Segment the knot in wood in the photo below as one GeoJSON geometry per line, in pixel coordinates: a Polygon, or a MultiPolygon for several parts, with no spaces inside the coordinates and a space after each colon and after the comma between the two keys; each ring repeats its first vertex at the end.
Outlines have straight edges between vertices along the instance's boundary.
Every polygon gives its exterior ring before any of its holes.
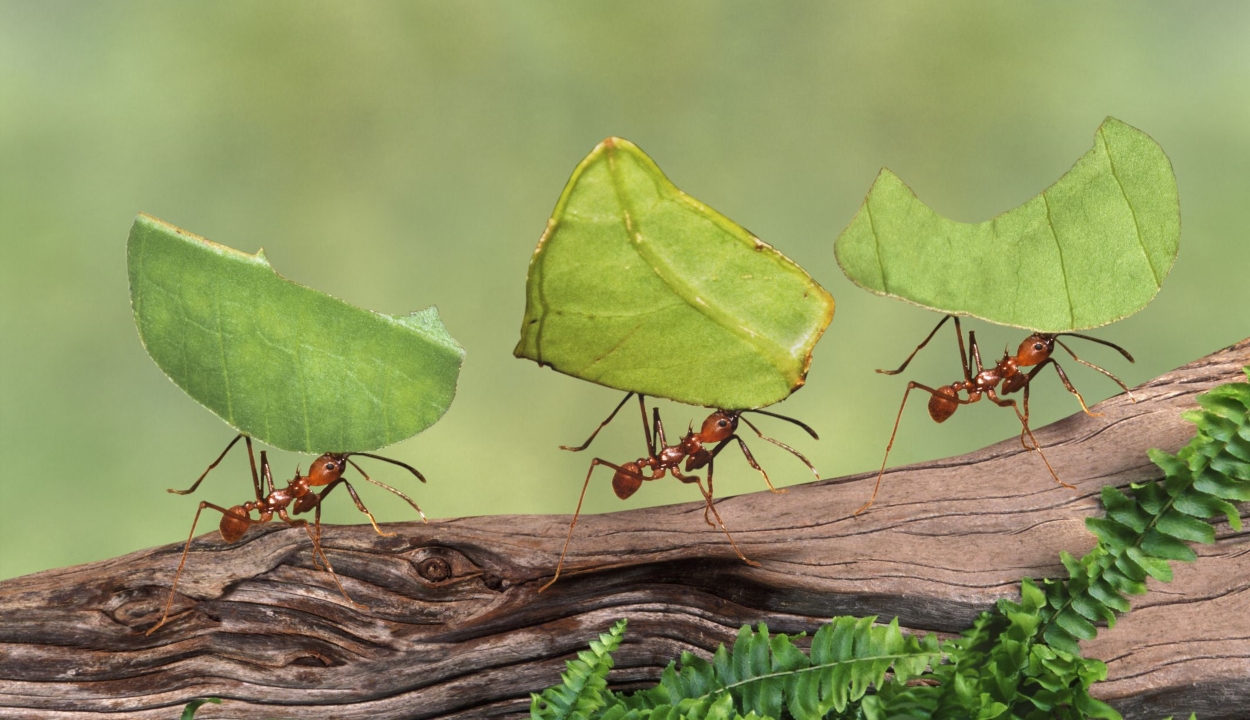
{"type": "Polygon", "coordinates": [[[430,557],[420,562],[417,567],[418,573],[425,579],[431,582],[441,582],[449,579],[452,575],[452,569],[451,565],[447,560],[437,557],[430,557]]]}

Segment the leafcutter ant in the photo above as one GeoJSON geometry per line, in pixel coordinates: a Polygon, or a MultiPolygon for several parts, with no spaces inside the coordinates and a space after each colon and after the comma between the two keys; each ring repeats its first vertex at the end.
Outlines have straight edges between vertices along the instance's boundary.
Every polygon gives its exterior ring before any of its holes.
{"type": "Polygon", "coordinates": [[[551,586],[559,577],[591,476],[597,466],[603,465],[615,470],[612,482],[615,495],[626,500],[639,489],[644,481],[658,480],[670,474],[681,482],[697,484],[705,501],[704,519],[707,524],[723,531],[738,557],[751,566],[759,566],[743,554],[721,519],[713,501],[713,467],[716,456],[732,442],[736,441],[748,463],[762,475],[769,489],[774,492],[785,492],[774,487],[767,474],[755,460],[745,442],[737,433],[739,422],[743,422],[761,438],[786,450],[800,459],[819,480],[819,475],[808,459],[796,450],[779,441],[764,435],[743,413],[751,412],[777,418],[795,424],[818,440],[816,432],[799,420],[761,410],[715,410],[703,422],[698,433],[691,427],[678,443],[668,446],[658,406],[653,408],[653,424],[648,426],[644,395],[630,392],[582,445],[575,447],[561,445],[561,449],[578,452],[586,449],[600,432],[633,396],[637,394],[648,453],[637,460],[619,465],[596,457],[590,464],[554,577],[540,588],[539,593],[551,586]],[[706,489],[700,476],[685,474],[707,468],[706,489]],[[709,517],[709,513],[717,519],[714,524],[709,517]]]}
{"type": "Polygon", "coordinates": [[[418,470],[400,461],[364,452],[322,454],[312,463],[308,476],[302,475],[298,469],[285,488],[276,488],[265,450],[261,452],[261,471],[258,475],[251,437],[240,433],[235,437],[188,490],[168,489],[170,493],[185,495],[194,492],[205,478],[224,458],[240,439],[244,439],[247,447],[256,499],[227,509],[206,501],[200,502],[160,621],[144,634],[150,635],[167,621],[174,598],[178,581],[183,570],[201,512],[207,507],[222,513],[219,529],[225,543],[237,543],[251,526],[271,521],[274,515],[290,526],[304,528],[312,542],[314,567],[328,572],[345,599],[356,604],[346,593],[321,546],[321,502],[340,483],[345,486],[359,511],[365,514],[379,535],[394,536],[379,528],[373,515],[361,501],[354,488],[343,475],[349,465],[356,469],[365,480],[397,495],[414,507],[425,523],[425,515],[413,500],[397,489],[372,479],[351,457],[355,456],[368,457],[396,465],[409,471],[424,483],[425,479],[418,470]],[[308,521],[289,517],[315,510],[311,530],[308,521]],[[258,513],[258,519],[251,519],[252,512],[258,513]],[[323,487],[319,494],[312,488],[323,487]],[[295,503],[289,514],[287,508],[295,503]]]}
{"type": "Polygon", "coordinates": [[[1029,427],[1029,391],[1032,380],[1047,366],[1053,366],[1065,388],[1076,397],[1084,412],[1094,417],[1080,393],[1071,383],[1063,369],[1051,355],[1056,344],[1063,348],[1074,360],[1095,370],[1112,379],[1136,402],[1127,386],[1112,373],[1080,358],[1059,338],[1065,336],[1075,337],[1105,345],[1118,351],[1130,362],[1135,361],[1125,349],[1107,341],[1076,333],[1033,333],[1021,343],[1015,355],[1005,350],[1002,358],[991,368],[983,368],[974,330],[968,332],[968,347],[971,352],[971,364],[964,343],[959,317],[946,315],[898,368],[891,371],[877,369],[878,373],[893,375],[903,372],[914,357],[937,333],[947,320],[953,319],[958,342],[964,379],[935,389],[913,381],[908,382],[871,498],[853,514],[858,515],[868,509],[875,500],[909,394],[915,388],[930,394],[927,411],[934,422],[941,423],[953,415],[959,406],[976,403],[984,396],[997,405],[1013,408],[1022,425],[1021,444],[1026,449],[1036,451],[1057,483],[1068,488],[1075,488],[1058,478],[1029,427]],[[1003,396],[1023,390],[1022,408],[1014,399],[1000,397],[999,386],[1003,396]],[[1025,443],[1026,435],[1033,445],[1025,443]],[[1026,373],[1024,367],[1034,368],[1026,373]]]}

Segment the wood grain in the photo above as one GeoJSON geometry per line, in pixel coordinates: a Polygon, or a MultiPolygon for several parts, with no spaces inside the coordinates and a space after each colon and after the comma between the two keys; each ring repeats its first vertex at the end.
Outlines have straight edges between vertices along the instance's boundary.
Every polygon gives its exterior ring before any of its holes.
{"type": "MultiPolygon", "coordinates": [[[[1094,544],[1082,518],[1096,512],[1099,489],[1159,476],[1144,452],[1151,446],[1177,451],[1194,433],[1179,413],[1195,406],[1194,394],[1239,378],[1250,359],[1250,339],[1135,388],[1136,405],[1120,395],[1097,406],[1102,417],[1075,415],[1036,432],[1052,465],[1077,491],[1062,489],[1014,439],[967,455],[890,471],[873,510],[857,518],[849,516],[871,492],[872,474],[814,482],[777,495],[764,492],[719,500],[718,508],[746,553],[763,565],[752,569],[737,560],[721,534],[703,524],[701,503],[582,517],[562,579],[542,595],[536,592],[555,568],[568,516],[501,516],[389,525],[398,537],[380,537],[368,526],[326,527],[324,546],[350,595],[367,608],[348,604],[313,562],[304,531],[275,524],[251,530],[239,544],[225,545],[215,531],[195,540],[175,605],[177,617],[148,638],[143,633],[158,619],[182,546],[173,544],[87,565],[44,572],[0,582],[0,716],[42,718],[173,718],[190,698],[212,695],[227,701],[201,710],[199,718],[470,718],[526,716],[529,693],[556,683],[565,661],[619,617],[630,618],[629,632],[611,679],[624,686],[650,680],[682,650],[708,653],[745,623],[765,622],[776,632],[810,631],[833,614],[896,616],[911,631],[958,632],[999,598],[1017,595],[1019,578],[1062,575],[1058,551],[1082,554],[1094,544]]],[[[1250,691],[1250,537],[1221,525],[1217,544],[1199,549],[1199,561],[1178,567],[1175,581],[1134,600],[1136,610],[1084,648],[1108,662],[1111,676],[1095,692],[1133,719],[1196,712],[1204,719],[1245,717],[1250,691]]]]}

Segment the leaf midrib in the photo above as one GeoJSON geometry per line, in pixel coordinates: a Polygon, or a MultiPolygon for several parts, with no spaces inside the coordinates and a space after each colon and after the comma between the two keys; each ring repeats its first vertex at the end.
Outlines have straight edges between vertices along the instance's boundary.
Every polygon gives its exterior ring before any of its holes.
{"type": "MultiPolygon", "coordinates": [[[[712,322],[754,349],[767,359],[782,377],[790,377],[787,368],[793,359],[778,352],[774,346],[764,343],[761,335],[749,331],[729,313],[708,303],[688,284],[682,281],[679,275],[650,250],[642,234],[634,225],[636,215],[627,198],[617,165],[617,150],[610,146],[606,152],[609,176],[623,216],[629,245],[677,297],[712,322]]],[[[674,197],[674,193],[656,183],[656,189],[660,197],[666,201],[674,197]]],[[[679,200],[685,195],[677,189],[675,197],[679,200]]]]}

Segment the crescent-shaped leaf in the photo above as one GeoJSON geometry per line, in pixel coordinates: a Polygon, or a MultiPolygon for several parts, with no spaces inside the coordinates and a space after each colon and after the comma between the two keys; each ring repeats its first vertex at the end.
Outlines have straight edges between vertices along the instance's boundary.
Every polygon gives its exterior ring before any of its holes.
{"type": "Polygon", "coordinates": [[[577,167],[564,190],[530,263],[527,285],[527,305],[516,355],[597,384],[698,405],[731,409],[756,408],[780,401],[803,384],[814,346],[833,316],[834,299],[796,264],[725,217],[677,189],[635,144],[611,137],[596,147],[577,167]]]}
{"type": "Polygon", "coordinates": [[[402,440],[428,428],[444,414],[453,399],[464,352],[445,329],[434,307],[406,316],[390,316],[365,310],[279,277],[261,252],[250,255],[199,237],[147,215],[139,215],[130,232],[127,251],[132,305],[140,337],[151,358],[182,390],[238,430],[277,448],[308,453],[367,451],[402,440]]]}
{"type": "Polygon", "coordinates": [[[928,207],[893,173],[883,168],[857,214],[835,242],[836,259],[849,279],[864,288],[946,313],[973,316],[996,323],[1045,332],[1064,332],[1101,326],[1140,311],[1155,296],[1176,259],[1180,234],[1179,198],[1172,166],[1160,147],[1146,134],[1110,116],[1097,130],[1095,144],[1066,174],[1035,198],[985,223],[965,224],[942,217],[928,207]]]}

